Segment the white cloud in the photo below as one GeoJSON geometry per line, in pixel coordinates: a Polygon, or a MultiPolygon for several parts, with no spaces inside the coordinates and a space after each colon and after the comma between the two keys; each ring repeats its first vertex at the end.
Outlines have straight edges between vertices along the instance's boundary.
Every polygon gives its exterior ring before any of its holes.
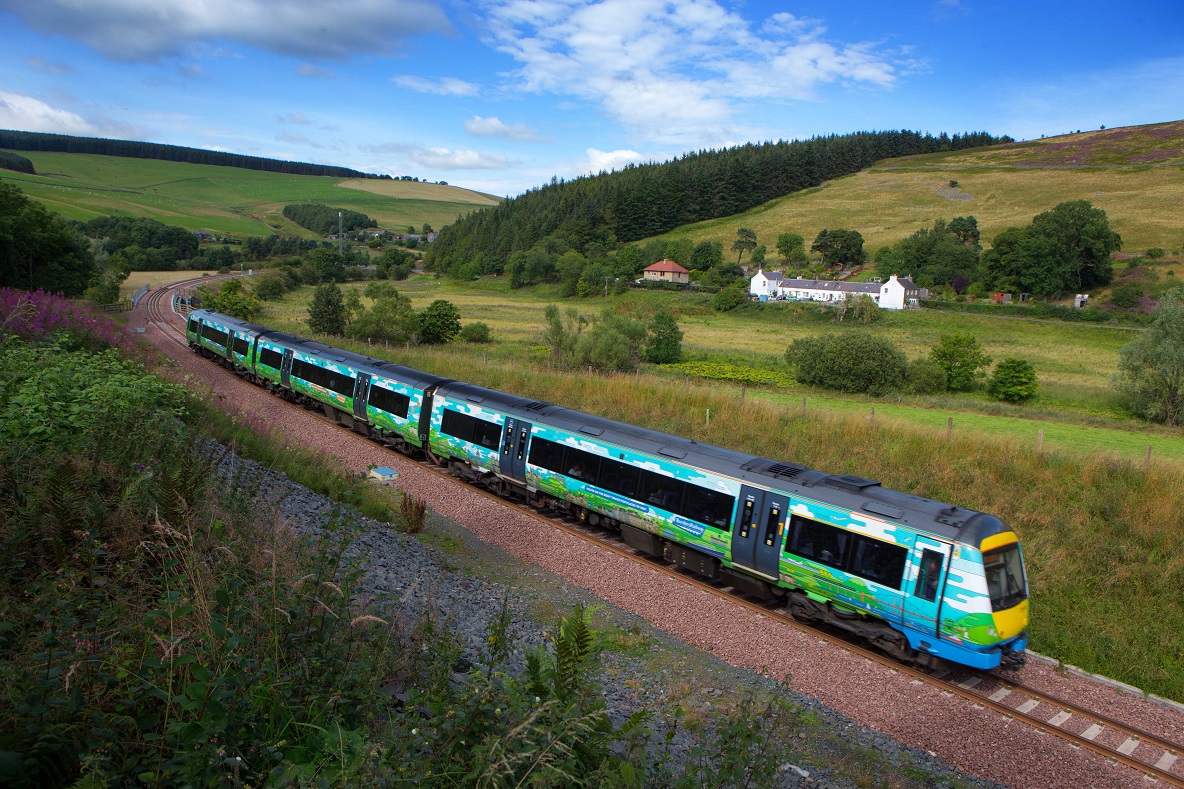
{"type": "Polygon", "coordinates": [[[12,13],[37,30],[78,40],[116,60],[151,60],[185,51],[195,44],[228,41],[298,57],[346,59],[358,53],[388,53],[399,40],[426,33],[448,33],[454,29],[441,9],[430,0],[220,0],[46,0],[0,0],[0,12],[12,13]]]}
{"type": "Polygon", "coordinates": [[[412,160],[421,167],[449,170],[463,170],[502,169],[509,165],[509,161],[506,157],[474,151],[452,150],[444,148],[428,148],[414,151],[411,156],[412,160]]]}
{"type": "Polygon", "coordinates": [[[488,137],[501,137],[521,141],[539,141],[538,135],[525,124],[506,124],[495,116],[487,117],[475,116],[464,122],[464,127],[467,132],[475,136],[488,137]]]}
{"type": "Polygon", "coordinates": [[[400,75],[391,78],[392,82],[402,87],[418,92],[439,95],[473,96],[477,95],[477,86],[459,79],[448,77],[430,79],[411,75],[400,75]]]}
{"type": "Polygon", "coordinates": [[[630,164],[635,164],[654,159],[632,150],[622,149],[604,152],[594,148],[587,148],[586,152],[587,160],[581,167],[581,173],[589,173],[596,174],[602,172],[609,172],[620,169],[630,164]]]}
{"type": "Polygon", "coordinates": [[[37,132],[47,132],[71,135],[93,135],[98,132],[93,125],[78,114],[53,107],[36,98],[0,90],[0,128],[37,132]]]}
{"type": "Polygon", "coordinates": [[[749,101],[815,100],[822,85],[892,87],[898,73],[894,63],[871,44],[828,41],[822,23],[781,12],[756,25],[712,0],[572,0],[560,3],[537,0],[500,0],[491,9],[487,25],[489,44],[519,61],[520,67],[513,75],[523,90],[573,96],[597,103],[603,112],[626,126],[641,140],[713,145],[749,134],[741,127],[749,101]]]}
{"type": "Polygon", "coordinates": [[[308,125],[312,123],[307,117],[300,113],[291,113],[277,117],[278,121],[282,123],[300,125],[308,125]]]}
{"type": "Polygon", "coordinates": [[[291,130],[285,130],[276,137],[278,141],[318,148],[324,147],[309,139],[304,135],[291,130]]]}

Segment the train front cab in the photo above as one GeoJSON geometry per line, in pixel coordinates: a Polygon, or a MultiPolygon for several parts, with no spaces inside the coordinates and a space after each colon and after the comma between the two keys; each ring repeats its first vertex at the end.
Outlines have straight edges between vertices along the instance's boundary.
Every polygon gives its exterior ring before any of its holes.
{"type": "Polygon", "coordinates": [[[1001,659],[1005,664],[1022,661],[1027,642],[1027,627],[1029,619],[1028,588],[1021,550],[1017,535],[1009,530],[983,538],[980,544],[988,593],[991,601],[992,616],[995,630],[1000,641],[997,646],[1000,651],[1001,659]]]}

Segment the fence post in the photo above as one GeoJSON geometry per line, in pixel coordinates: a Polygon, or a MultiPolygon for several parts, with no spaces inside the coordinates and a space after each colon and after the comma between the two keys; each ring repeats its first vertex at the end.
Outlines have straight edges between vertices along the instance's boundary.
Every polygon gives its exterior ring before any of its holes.
{"type": "Polygon", "coordinates": [[[1043,429],[1038,429],[1038,435],[1037,450],[1039,453],[1042,449],[1044,434],[1043,429]]]}
{"type": "Polygon", "coordinates": [[[947,425],[947,432],[946,439],[947,443],[951,443],[952,439],[953,417],[949,417],[947,425]]]}
{"type": "Polygon", "coordinates": [[[804,396],[802,399],[802,417],[805,418],[806,416],[806,406],[807,398],[804,396]]]}
{"type": "Polygon", "coordinates": [[[1148,445],[1146,452],[1145,459],[1145,468],[1149,467],[1151,460],[1152,450],[1152,446],[1148,445]]]}
{"type": "Polygon", "coordinates": [[[709,427],[710,423],[710,408],[706,409],[706,426],[709,427]]]}
{"type": "Polygon", "coordinates": [[[875,409],[873,405],[870,410],[869,424],[874,427],[875,415],[875,409]]]}

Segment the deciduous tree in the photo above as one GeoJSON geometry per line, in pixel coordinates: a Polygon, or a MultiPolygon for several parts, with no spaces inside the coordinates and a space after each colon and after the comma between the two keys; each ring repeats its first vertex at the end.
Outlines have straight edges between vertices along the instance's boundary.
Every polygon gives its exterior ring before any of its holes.
{"type": "Polygon", "coordinates": [[[987,385],[987,393],[991,398],[1016,403],[1029,399],[1038,392],[1038,378],[1035,368],[1029,361],[1016,358],[1008,358],[1001,361],[996,367],[987,385]]]}
{"type": "Polygon", "coordinates": [[[342,292],[336,283],[331,282],[318,286],[315,291],[309,309],[309,316],[307,320],[310,330],[315,333],[334,335],[344,335],[346,324],[346,311],[342,292]]]}
{"type": "Polygon", "coordinates": [[[1161,299],[1150,328],[1120,351],[1119,370],[1115,382],[1119,389],[1129,396],[1131,408],[1135,413],[1150,420],[1176,426],[1184,424],[1184,289],[1177,289],[1165,294],[1161,299]]]}
{"type": "Polygon", "coordinates": [[[776,247],[779,254],[787,261],[793,263],[805,262],[806,258],[806,253],[803,236],[799,234],[791,232],[783,232],[778,237],[776,247]]]}
{"type": "Polygon", "coordinates": [[[950,390],[969,390],[985,375],[983,369],[990,365],[992,359],[984,353],[973,335],[963,332],[957,332],[942,336],[938,344],[931,349],[930,357],[947,372],[947,385],[950,390]]]}
{"type": "Polygon", "coordinates": [[[747,228],[739,228],[737,231],[737,237],[734,241],[732,247],[732,251],[738,251],[737,265],[740,263],[744,252],[752,250],[757,246],[757,237],[755,232],[747,228]]]}
{"type": "Polygon", "coordinates": [[[437,299],[428,306],[420,316],[420,338],[422,342],[429,344],[440,344],[451,342],[461,331],[460,312],[455,305],[445,299],[437,299]]]}
{"type": "Polygon", "coordinates": [[[682,340],[684,335],[675,318],[671,313],[665,310],[659,310],[654,316],[650,323],[645,348],[645,358],[648,362],[660,364],[679,362],[682,357],[682,340]]]}

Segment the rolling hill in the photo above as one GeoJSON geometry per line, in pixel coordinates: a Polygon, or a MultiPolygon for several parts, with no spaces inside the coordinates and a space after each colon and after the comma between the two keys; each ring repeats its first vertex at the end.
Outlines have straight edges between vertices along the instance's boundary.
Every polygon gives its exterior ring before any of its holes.
{"type": "Polygon", "coordinates": [[[721,241],[728,250],[739,226],[756,230],[759,242],[768,246],[770,260],[776,260],[775,243],[779,233],[790,231],[804,235],[808,245],[821,229],[858,229],[869,252],[901,239],[941,218],[975,215],[985,244],[1006,228],[1028,224],[1033,216],[1067,200],[1085,199],[1107,212],[1111,227],[1123,236],[1123,251],[1140,252],[1152,247],[1179,251],[1184,245],[1184,120],[1153,125],[1117,128],[1016,143],[882,160],[859,172],[774,200],[733,216],[683,226],[661,237],[721,241]]]}
{"type": "Polygon", "coordinates": [[[319,202],[366,213],[383,227],[398,230],[429,223],[436,229],[478,208],[499,203],[499,198],[451,186],[396,180],[297,175],[221,166],[88,154],[24,151],[20,154],[33,161],[37,175],[0,170],[0,181],[11,183],[66,217],[85,221],[103,215],[143,216],[191,229],[243,235],[264,235],[276,232],[307,237],[308,232],[281,216],[286,203],[319,202]]]}

